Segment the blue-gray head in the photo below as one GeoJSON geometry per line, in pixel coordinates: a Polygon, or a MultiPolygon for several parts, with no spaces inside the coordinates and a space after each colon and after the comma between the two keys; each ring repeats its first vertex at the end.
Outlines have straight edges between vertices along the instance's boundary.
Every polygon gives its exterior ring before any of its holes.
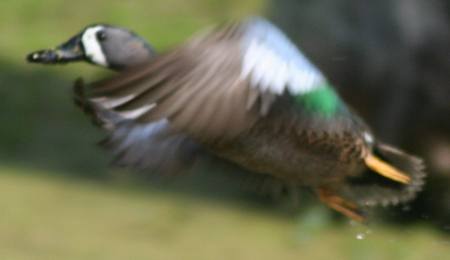
{"type": "Polygon", "coordinates": [[[27,60],[34,63],[53,64],[59,64],[78,61],[86,61],[101,66],[118,70],[144,63],[152,58],[155,54],[152,47],[142,38],[128,29],[113,26],[104,24],[96,24],[87,27],[64,43],[53,49],[42,50],[31,53],[27,56],[27,60]]]}

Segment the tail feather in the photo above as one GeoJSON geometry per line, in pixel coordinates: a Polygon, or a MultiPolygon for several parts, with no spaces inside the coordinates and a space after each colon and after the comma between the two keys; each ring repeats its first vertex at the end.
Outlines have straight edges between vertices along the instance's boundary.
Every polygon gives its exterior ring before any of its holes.
{"type": "Polygon", "coordinates": [[[393,169],[396,169],[407,177],[409,181],[401,183],[396,180],[390,179],[373,172],[374,167],[368,167],[368,171],[361,177],[351,179],[343,189],[342,193],[358,204],[364,206],[374,206],[379,205],[383,206],[396,205],[408,202],[415,198],[417,194],[423,187],[426,174],[424,173],[425,166],[422,159],[408,154],[394,147],[384,144],[377,144],[374,149],[374,156],[378,157],[385,164],[393,169]]]}

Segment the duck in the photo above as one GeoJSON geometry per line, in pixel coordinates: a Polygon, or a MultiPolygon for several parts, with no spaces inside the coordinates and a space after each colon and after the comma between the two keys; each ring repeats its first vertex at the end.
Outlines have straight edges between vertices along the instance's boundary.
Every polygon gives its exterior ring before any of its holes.
{"type": "Polygon", "coordinates": [[[393,206],[413,200],[425,183],[425,165],[423,160],[379,139],[359,115],[345,103],[331,82],[277,26],[262,17],[253,17],[217,25],[199,32],[183,43],[159,54],[141,37],[127,29],[105,24],[90,25],[58,47],[32,52],[27,56],[28,62],[46,64],[61,64],[83,61],[117,71],[116,75],[88,84],[79,79],[74,85],[75,101],[109,134],[103,143],[113,154],[117,164],[145,170],[162,161],[170,167],[190,162],[199,149],[263,178],[270,178],[295,187],[307,187],[315,193],[321,202],[353,220],[363,222],[367,219],[363,209],[376,206],[393,206]]]}

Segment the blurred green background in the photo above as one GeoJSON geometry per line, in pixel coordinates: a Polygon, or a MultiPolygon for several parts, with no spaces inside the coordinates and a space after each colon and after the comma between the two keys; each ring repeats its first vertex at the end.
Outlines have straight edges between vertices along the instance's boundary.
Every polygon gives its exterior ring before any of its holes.
{"type": "MultiPolygon", "coordinates": [[[[0,4],[0,123],[0,259],[409,259],[444,258],[450,255],[449,222],[450,200],[448,192],[449,128],[436,122],[449,121],[449,101],[439,101],[448,94],[448,65],[437,58],[446,55],[425,52],[445,44],[448,39],[448,23],[436,29],[437,33],[417,36],[423,26],[412,27],[410,34],[419,39],[420,51],[405,51],[400,55],[392,55],[413,41],[406,37],[399,21],[429,25],[429,20],[416,15],[413,21],[394,20],[410,9],[390,6],[387,1],[379,1],[379,6],[365,7],[355,1],[313,1],[281,0],[268,3],[262,0],[214,0],[114,1],[2,0],[0,4]],[[104,22],[130,28],[151,42],[159,51],[182,41],[201,28],[211,24],[255,14],[265,14],[282,26],[341,88],[341,92],[371,123],[385,138],[427,158],[431,163],[431,186],[411,205],[374,214],[373,221],[367,226],[350,223],[307,197],[299,208],[292,208],[288,202],[277,203],[241,189],[232,183],[208,180],[209,176],[184,177],[169,183],[155,183],[148,181],[143,174],[108,168],[109,155],[93,145],[103,136],[72,103],[70,92],[73,80],[80,75],[91,81],[110,73],[103,69],[84,64],[54,67],[27,64],[24,58],[28,52],[57,45],[91,23],[104,22]],[[426,55],[420,67],[411,66],[419,55],[426,55]],[[411,81],[416,82],[419,74],[421,85],[410,89],[411,81]],[[426,106],[427,114],[420,118],[417,112],[426,109],[417,105],[426,106]],[[406,110],[390,105],[408,103],[406,110]],[[428,103],[415,97],[432,96],[428,103]],[[399,93],[389,91],[405,84],[399,93]],[[402,110],[394,118],[390,111],[402,110]],[[404,121],[402,125],[394,125],[400,118],[404,121]],[[432,141],[416,142],[422,137],[432,141]]],[[[436,7],[448,22],[448,1],[429,1],[435,4],[444,2],[446,8],[436,7]]]]}

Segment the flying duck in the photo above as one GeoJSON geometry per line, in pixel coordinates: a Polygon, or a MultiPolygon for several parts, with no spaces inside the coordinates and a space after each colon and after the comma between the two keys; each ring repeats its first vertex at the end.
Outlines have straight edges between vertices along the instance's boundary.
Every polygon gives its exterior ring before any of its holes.
{"type": "Polygon", "coordinates": [[[281,30],[265,19],[256,17],[233,23],[223,24],[198,33],[181,45],[158,55],[143,38],[126,29],[103,24],[89,26],[57,48],[30,53],[27,58],[30,62],[50,64],[84,61],[119,71],[115,76],[86,85],[79,80],[75,85],[76,100],[109,134],[104,144],[114,153],[117,163],[141,169],[151,168],[155,162],[167,161],[169,166],[190,157],[198,147],[224,160],[235,164],[262,177],[270,177],[292,186],[305,186],[311,188],[326,205],[357,221],[364,221],[362,208],[378,205],[385,206],[408,202],[413,199],[423,186],[425,174],[423,161],[379,140],[359,116],[346,105],[331,83],[281,30]]]}

